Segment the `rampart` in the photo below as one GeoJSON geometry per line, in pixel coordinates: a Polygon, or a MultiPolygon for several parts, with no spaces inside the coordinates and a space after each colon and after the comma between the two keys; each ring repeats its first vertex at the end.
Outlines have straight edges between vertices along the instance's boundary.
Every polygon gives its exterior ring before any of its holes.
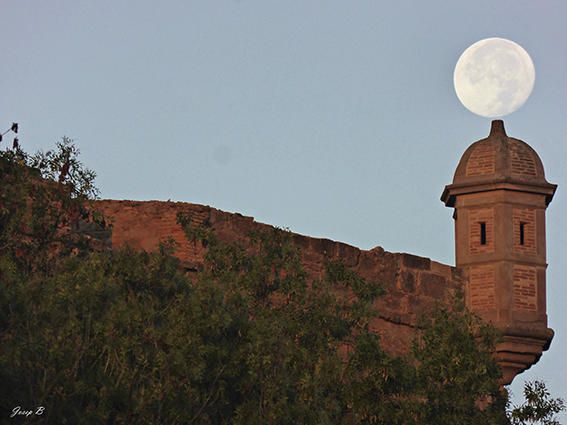
{"type": "MultiPolygon", "coordinates": [[[[313,238],[297,234],[292,234],[294,242],[300,250],[302,262],[307,273],[314,279],[323,275],[326,261],[340,259],[343,263],[369,281],[381,282],[387,293],[377,301],[376,307],[380,317],[371,325],[381,336],[384,348],[392,354],[403,354],[411,347],[419,317],[438,304],[452,307],[456,294],[463,291],[464,279],[458,269],[425,258],[403,253],[390,253],[379,247],[368,250],[362,250],[347,244],[326,239],[313,238]]],[[[253,218],[226,212],[206,206],[179,202],[102,200],[95,205],[113,225],[111,243],[113,247],[129,246],[148,251],[156,250],[161,242],[171,237],[177,242],[176,256],[181,260],[182,267],[189,273],[196,273],[202,268],[206,248],[199,242],[188,242],[182,228],[177,222],[177,213],[185,213],[191,216],[193,222],[210,226],[219,239],[228,242],[244,241],[247,234],[253,230],[268,229],[268,225],[256,222],[253,218]]]]}

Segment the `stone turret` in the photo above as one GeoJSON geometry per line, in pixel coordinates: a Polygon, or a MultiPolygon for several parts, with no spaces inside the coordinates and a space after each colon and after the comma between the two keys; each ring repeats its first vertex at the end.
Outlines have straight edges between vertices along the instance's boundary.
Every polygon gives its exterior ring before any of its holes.
{"type": "Polygon", "coordinates": [[[465,295],[468,308],[483,318],[491,322],[502,332],[503,337],[496,350],[497,359],[503,370],[503,384],[509,384],[516,375],[536,363],[553,338],[553,331],[547,327],[546,302],[546,266],[545,212],[554,195],[557,186],[548,182],[545,178],[542,162],[536,152],[525,142],[507,136],[502,121],[496,120],[492,124],[489,136],[472,144],[464,153],[456,170],[452,184],[446,186],[441,197],[446,206],[454,208],[456,259],[456,266],[463,270],[467,279],[465,295]]]}

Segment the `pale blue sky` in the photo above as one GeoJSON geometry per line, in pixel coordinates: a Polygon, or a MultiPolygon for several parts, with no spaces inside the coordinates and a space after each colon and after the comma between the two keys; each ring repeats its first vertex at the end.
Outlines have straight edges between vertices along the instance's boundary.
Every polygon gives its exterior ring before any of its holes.
{"type": "Polygon", "coordinates": [[[537,71],[533,95],[520,110],[505,118],[508,134],[527,141],[542,157],[549,181],[560,185],[548,212],[548,313],[557,338],[539,363],[517,380],[512,389],[520,391],[522,378],[544,377],[554,392],[567,398],[567,344],[566,231],[567,145],[567,2],[542,0],[414,1],[244,0],[236,1],[59,1],[3,0],[1,6],[0,117],[5,126],[17,120],[21,127],[20,143],[28,150],[49,149],[63,134],[75,138],[85,163],[96,170],[103,198],[181,200],[253,216],[259,221],[289,228],[295,232],[343,241],[365,249],[379,245],[390,251],[409,252],[454,264],[452,211],[438,201],[444,185],[450,182],[460,156],[471,142],[487,136],[490,122],[469,112],[459,103],[452,85],[453,68],[464,48],[485,37],[505,37],[522,45],[531,54],[537,71]]]}

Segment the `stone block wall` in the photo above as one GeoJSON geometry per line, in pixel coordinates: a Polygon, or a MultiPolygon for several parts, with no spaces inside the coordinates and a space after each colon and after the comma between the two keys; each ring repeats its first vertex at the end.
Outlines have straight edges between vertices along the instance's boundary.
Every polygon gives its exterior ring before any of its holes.
{"type": "MultiPolygon", "coordinates": [[[[384,287],[387,293],[376,302],[379,318],[372,324],[372,328],[381,335],[384,348],[395,355],[409,351],[419,317],[438,304],[452,306],[457,293],[464,290],[464,278],[457,269],[425,258],[403,253],[390,253],[379,247],[368,250],[362,250],[344,243],[297,234],[293,234],[293,241],[300,250],[302,262],[307,273],[314,278],[322,277],[325,271],[325,263],[330,260],[340,260],[347,266],[369,281],[380,282],[384,287]]],[[[129,246],[148,251],[156,250],[161,242],[173,237],[177,244],[176,256],[181,260],[182,267],[189,272],[197,272],[201,269],[206,249],[200,242],[188,242],[181,227],[177,222],[177,214],[181,212],[189,214],[196,223],[209,225],[221,240],[229,242],[245,241],[248,233],[253,230],[269,229],[268,225],[256,222],[253,218],[225,212],[206,206],[180,202],[140,201],[123,201],[105,200],[96,202],[96,206],[113,225],[111,242],[113,247],[129,246]]]]}

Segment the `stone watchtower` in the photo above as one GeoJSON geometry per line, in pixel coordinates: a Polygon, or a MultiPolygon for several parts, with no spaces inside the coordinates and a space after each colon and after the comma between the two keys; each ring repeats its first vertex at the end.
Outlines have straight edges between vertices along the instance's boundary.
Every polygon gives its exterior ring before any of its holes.
{"type": "Polygon", "coordinates": [[[546,267],[545,210],[552,199],[557,186],[546,181],[542,163],[536,152],[525,142],[507,136],[502,121],[493,121],[489,136],[472,144],[464,153],[456,170],[452,184],[446,186],[441,198],[445,205],[454,208],[456,255],[456,266],[462,268],[468,278],[465,293],[466,302],[469,309],[490,322],[503,333],[503,338],[496,348],[496,355],[503,372],[503,384],[509,384],[516,375],[537,362],[543,351],[548,348],[553,337],[553,331],[547,327],[546,302],[546,267]]]}

